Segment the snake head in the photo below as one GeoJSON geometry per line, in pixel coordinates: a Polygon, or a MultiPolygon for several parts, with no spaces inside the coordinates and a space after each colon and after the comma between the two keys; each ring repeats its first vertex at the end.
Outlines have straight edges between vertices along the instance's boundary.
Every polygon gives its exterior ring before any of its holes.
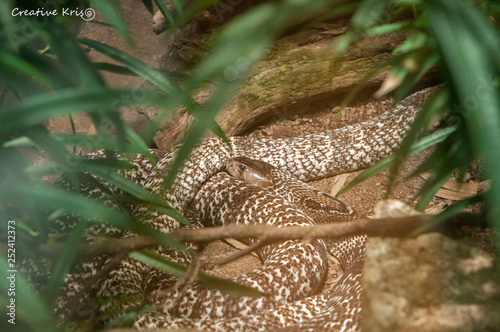
{"type": "Polygon", "coordinates": [[[227,172],[236,178],[246,182],[257,186],[262,188],[266,188],[273,185],[273,182],[270,175],[270,171],[274,169],[275,167],[267,163],[262,161],[256,160],[246,157],[235,157],[230,159],[226,163],[226,168],[227,172]]]}

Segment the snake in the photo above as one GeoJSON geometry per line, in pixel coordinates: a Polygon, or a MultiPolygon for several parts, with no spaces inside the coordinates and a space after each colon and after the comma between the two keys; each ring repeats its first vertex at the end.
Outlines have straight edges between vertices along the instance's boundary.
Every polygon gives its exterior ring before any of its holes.
{"type": "MultiPolygon", "coordinates": [[[[334,130],[300,137],[272,139],[265,138],[229,137],[229,144],[218,138],[205,138],[184,163],[170,188],[165,191],[164,179],[179,150],[166,151],[152,150],[156,165],[143,155],[137,155],[132,161],[133,169],[121,172],[124,176],[157,195],[180,211],[191,210],[196,227],[256,223],[279,226],[309,226],[318,223],[347,221],[357,217],[357,213],[346,204],[309,186],[304,182],[366,168],[397,150],[416,114],[436,88],[428,88],[412,94],[376,118],[334,130]]],[[[238,283],[263,292],[268,296],[254,298],[229,295],[217,290],[203,288],[196,284],[176,288],[177,279],[152,267],[128,257],[122,259],[104,278],[93,283],[92,295],[105,301],[99,302],[97,312],[113,310],[113,297],[126,297],[128,301],[116,304],[122,312],[148,306],[149,312],[136,314],[133,326],[138,329],[155,328],[192,328],[217,331],[359,331],[362,262],[365,249],[365,236],[355,237],[307,241],[291,240],[262,247],[257,252],[262,262],[262,266],[233,279],[238,283]],[[329,252],[337,256],[345,272],[331,291],[321,292],[328,268],[327,257],[329,252]]],[[[77,301],[82,308],[85,298],[82,285],[98,272],[111,258],[99,257],[79,265],[78,269],[67,276],[59,311],[61,317],[68,319],[69,303],[77,301]]],[[[168,233],[184,227],[181,223],[149,206],[130,203],[127,207],[132,215],[159,232],[168,233]]],[[[189,253],[175,251],[159,245],[154,251],[158,254],[188,265],[192,258],[189,253]]],[[[105,196],[102,186],[111,194],[120,191],[108,183],[96,188],[90,184],[81,186],[87,194],[96,197],[105,196]]],[[[134,237],[129,231],[124,234],[107,226],[94,231],[116,236],[134,237]]],[[[59,228],[68,228],[68,220],[61,220],[59,228]]],[[[102,152],[94,155],[94,159],[103,156],[102,152]]]]}

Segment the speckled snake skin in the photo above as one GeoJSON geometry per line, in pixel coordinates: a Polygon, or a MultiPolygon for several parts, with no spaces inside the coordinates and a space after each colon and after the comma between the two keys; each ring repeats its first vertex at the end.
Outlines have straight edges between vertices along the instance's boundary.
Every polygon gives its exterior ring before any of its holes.
{"type": "MultiPolygon", "coordinates": [[[[148,307],[153,309],[135,317],[134,326],[138,328],[193,328],[222,331],[353,331],[358,329],[361,287],[360,280],[364,250],[364,236],[334,240],[292,241],[266,246],[258,251],[263,266],[233,279],[238,283],[252,287],[271,295],[259,298],[235,297],[194,285],[174,288],[177,279],[130,258],[124,258],[104,279],[95,281],[91,294],[98,298],[125,296],[129,300],[115,305],[121,310],[132,310],[136,307],[148,307]],[[331,291],[320,293],[326,276],[328,250],[336,255],[346,272],[331,291]]],[[[168,192],[163,191],[163,177],[176,153],[153,152],[158,161],[156,168],[144,157],[138,156],[134,162],[137,168],[127,172],[126,176],[165,200],[182,212],[188,207],[199,216],[199,226],[258,223],[280,226],[297,225],[310,225],[323,221],[309,215],[296,206],[282,183],[273,191],[260,188],[236,179],[224,172],[227,160],[238,155],[270,163],[285,177],[307,181],[365,168],[393,152],[398,146],[413,120],[415,114],[434,89],[427,89],[409,96],[393,109],[372,120],[324,133],[289,139],[252,139],[241,137],[230,137],[232,149],[220,140],[212,138],[204,140],[187,161],[168,192]]],[[[66,308],[71,301],[84,301],[82,290],[84,281],[91,278],[110,258],[102,257],[81,266],[67,278],[60,314],[67,319],[66,308]]],[[[162,232],[168,232],[181,227],[180,223],[148,207],[135,205],[127,207],[142,221],[162,232]]],[[[168,248],[158,247],[155,252],[183,263],[189,263],[189,254],[177,253],[168,248]]],[[[347,205],[337,201],[339,214],[333,221],[348,220],[356,215],[347,205]]],[[[113,301],[103,301],[99,308],[100,312],[113,309],[113,301]]],[[[103,230],[113,235],[132,236],[132,234],[119,234],[115,231],[103,230]]],[[[99,190],[86,189],[89,194],[99,196],[99,190]]]]}

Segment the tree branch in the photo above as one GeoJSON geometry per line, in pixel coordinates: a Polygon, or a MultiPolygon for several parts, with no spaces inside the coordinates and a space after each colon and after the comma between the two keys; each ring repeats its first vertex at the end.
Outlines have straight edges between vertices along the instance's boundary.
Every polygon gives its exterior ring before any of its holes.
{"type": "MultiPolygon", "coordinates": [[[[289,240],[311,240],[323,238],[331,238],[360,235],[366,235],[372,237],[406,237],[416,235],[416,231],[437,231],[449,233],[450,229],[466,225],[486,226],[486,222],[483,216],[475,214],[460,214],[446,220],[438,225],[430,226],[429,222],[434,217],[430,215],[421,215],[398,218],[368,219],[364,218],[351,221],[316,225],[304,227],[299,226],[287,227],[280,227],[264,225],[233,225],[195,229],[186,229],[175,231],[169,234],[174,240],[185,242],[207,242],[229,238],[241,239],[258,238],[258,242],[248,250],[252,251],[262,246],[277,242],[289,240]]],[[[101,240],[95,243],[81,246],[78,253],[79,258],[89,257],[106,254],[111,255],[122,254],[158,245],[155,241],[147,237],[137,236],[137,237],[101,240]]],[[[40,250],[51,256],[55,256],[61,252],[62,245],[41,245],[40,250]]]]}
{"type": "Polygon", "coordinates": [[[467,214],[461,214],[448,219],[436,226],[430,226],[426,224],[435,216],[431,215],[421,215],[398,218],[392,218],[372,219],[364,218],[351,221],[316,225],[304,227],[299,226],[287,227],[280,227],[264,225],[231,225],[220,227],[178,230],[170,234],[175,240],[187,242],[205,242],[227,238],[244,239],[251,237],[266,242],[274,242],[288,240],[310,240],[322,238],[331,238],[348,236],[363,235],[378,237],[407,237],[422,228],[422,231],[438,231],[445,232],[452,227],[475,224],[486,225],[479,215],[467,214]]]}

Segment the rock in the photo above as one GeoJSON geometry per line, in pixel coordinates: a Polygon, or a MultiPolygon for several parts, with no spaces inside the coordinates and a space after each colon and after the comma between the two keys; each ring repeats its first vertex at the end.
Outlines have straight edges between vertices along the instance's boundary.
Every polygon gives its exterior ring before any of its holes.
{"type": "Polygon", "coordinates": [[[369,238],[363,274],[363,293],[362,297],[363,311],[361,325],[363,331],[377,332],[382,331],[462,331],[497,331],[500,326],[500,287],[497,281],[499,272],[494,268],[494,256],[484,251],[471,238],[453,239],[437,233],[427,233],[411,239],[381,238],[369,238]]]}

